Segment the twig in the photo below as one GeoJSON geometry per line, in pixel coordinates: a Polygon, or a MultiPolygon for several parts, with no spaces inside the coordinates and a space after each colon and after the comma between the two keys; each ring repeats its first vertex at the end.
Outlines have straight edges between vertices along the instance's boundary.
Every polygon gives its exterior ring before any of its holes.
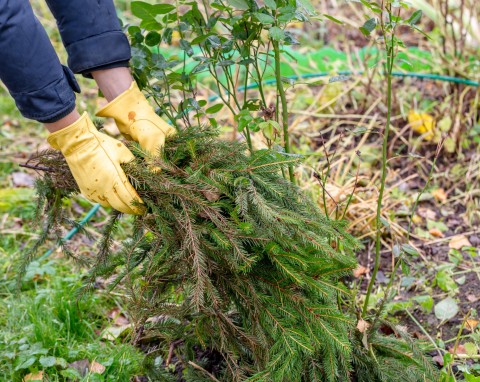
{"type": "Polygon", "coordinates": [[[216,382],[220,382],[218,379],[206,370],[197,364],[191,361],[188,361],[188,364],[194,368],[200,371],[201,371],[207,375],[212,380],[216,382]]]}
{"type": "Polygon", "coordinates": [[[37,166],[26,164],[19,164],[19,166],[23,168],[27,168],[41,171],[50,172],[55,172],[55,170],[50,168],[41,166],[37,166]]]}

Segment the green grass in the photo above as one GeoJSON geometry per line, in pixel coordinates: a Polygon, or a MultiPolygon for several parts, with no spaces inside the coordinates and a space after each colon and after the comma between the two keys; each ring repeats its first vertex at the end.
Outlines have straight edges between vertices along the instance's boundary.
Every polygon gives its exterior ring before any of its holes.
{"type": "Polygon", "coordinates": [[[79,377],[78,371],[68,366],[69,363],[85,359],[102,364],[107,369],[101,374],[91,374],[84,377],[81,381],[128,381],[132,376],[141,374],[143,355],[131,345],[120,341],[114,342],[101,339],[101,331],[109,325],[107,313],[116,303],[111,295],[95,292],[79,299],[77,293],[81,283],[82,273],[75,268],[71,262],[61,258],[32,263],[26,275],[20,291],[16,289],[15,261],[21,251],[23,235],[2,235],[0,242],[0,268],[2,276],[0,283],[0,381],[21,381],[26,374],[43,370],[49,381],[64,381],[68,378],[79,377]]]}

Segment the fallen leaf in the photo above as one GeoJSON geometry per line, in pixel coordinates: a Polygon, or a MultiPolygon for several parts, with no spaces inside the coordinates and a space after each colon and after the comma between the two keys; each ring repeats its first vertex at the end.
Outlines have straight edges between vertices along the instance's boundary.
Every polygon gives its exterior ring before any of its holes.
{"type": "Polygon", "coordinates": [[[466,246],[470,248],[471,244],[467,237],[463,235],[458,235],[453,237],[452,237],[449,243],[449,248],[454,249],[460,250],[462,248],[466,246]]]}
{"type": "Polygon", "coordinates": [[[44,372],[42,371],[40,371],[36,373],[30,373],[24,376],[26,377],[23,378],[23,382],[36,381],[43,381],[43,376],[44,372]]]}
{"type": "Polygon", "coordinates": [[[430,220],[434,220],[438,217],[437,216],[436,212],[428,208],[424,207],[420,207],[419,209],[418,207],[418,215],[426,219],[430,220]]]}
{"type": "Polygon", "coordinates": [[[113,324],[116,326],[122,326],[130,324],[130,322],[128,319],[121,311],[118,307],[112,309],[107,313],[107,317],[113,320],[113,324]]]}
{"type": "Polygon", "coordinates": [[[360,333],[364,333],[368,328],[370,325],[369,323],[362,319],[359,319],[358,323],[357,321],[357,326],[356,326],[360,333]]]}
{"type": "Polygon", "coordinates": [[[432,360],[438,364],[438,365],[443,367],[444,363],[444,360],[442,356],[441,355],[437,355],[433,357],[432,356],[432,360]]]}
{"type": "Polygon", "coordinates": [[[92,361],[89,368],[92,373],[97,374],[102,374],[104,373],[106,369],[103,365],[99,363],[94,360],[95,361],[92,361]]]}
{"type": "Polygon", "coordinates": [[[464,344],[465,349],[468,356],[473,357],[477,355],[478,353],[478,348],[476,344],[472,342],[468,342],[464,344]]]}
{"type": "Polygon", "coordinates": [[[78,371],[81,377],[85,377],[88,373],[90,363],[88,359],[81,359],[83,360],[78,360],[73,362],[68,365],[69,367],[74,369],[78,371]]]}
{"type": "Polygon", "coordinates": [[[476,302],[479,298],[476,295],[472,294],[468,294],[466,297],[468,301],[472,303],[476,302]]]}
{"type": "Polygon", "coordinates": [[[353,272],[354,277],[357,278],[358,278],[363,275],[368,273],[369,269],[368,268],[361,265],[358,265],[356,269],[353,272]]]}
{"type": "Polygon", "coordinates": [[[433,139],[435,135],[434,133],[435,127],[435,121],[434,117],[426,113],[419,113],[411,110],[408,115],[408,121],[414,131],[424,136],[425,139],[429,141],[433,139]]]}
{"type": "Polygon", "coordinates": [[[448,320],[452,318],[458,313],[459,309],[458,305],[455,300],[451,297],[448,297],[436,304],[434,309],[435,315],[439,320],[444,321],[448,320]]]}
{"type": "Polygon", "coordinates": [[[456,350],[453,346],[448,349],[448,351],[452,354],[467,354],[467,352],[464,345],[460,344],[456,347],[456,350]]]}
{"type": "Polygon", "coordinates": [[[131,324],[127,317],[122,314],[120,314],[116,319],[115,317],[114,324],[117,326],[123,326],[131,324]]]}
{"type": "Polygon", "coordinates": [[[429,230],[429,232],[433,237],[442,238],[444,237],[443,231],[442,233],[439,229],[435,228],[433,228],[429,230]]]}
{"type": "Polygon", "coordinates": [[[102,338],[108,340],[113,341],[119,337],[128,329],[132,327],[132,326],[133,325],[129,324],[128,325],[116,326],[111,326],[106,328],[103,333],[102,338]]]}
{"type": "Polygon", "coordinates": [[[447,200],[447,195],[445,191],[441,188],[440,188],[433,191],[432,192],[433,197],[438,201],[443,203],[444,202],[447,200]]]}
{"type": "Polygon", "coordinates": [[[422,223],[423,220],[421,216],[415,214],[412,218],[412,222],[417,225],[422,223]]]}
{"type": "Polygon", "coordinates": [[[473,332],[478,325],[479,323],[479,321],[474,319],[467,319],[465,325],[467,329],[473,332]]]}

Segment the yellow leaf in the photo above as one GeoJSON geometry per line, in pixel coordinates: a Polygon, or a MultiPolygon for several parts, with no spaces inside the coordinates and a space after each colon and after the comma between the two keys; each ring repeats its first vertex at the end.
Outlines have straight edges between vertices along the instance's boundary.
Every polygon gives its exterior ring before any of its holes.
{"type": "Polygon", "coordinates": [[[440,188],[433,191],[432,192],[433,197],[438,201],[441,202],[445,202],[447,199],[447,195],[445,191],[441,188],[440,188]]]}
{"type": "Polygon", "coordinates": [[[473,332],[475,330],[479,323],[479,321],[474,319],[467,319],[466,321],[466,325],[467,329],[473,332]]]}
{"type": "Polygon", "coordinates": [[[455,249],[459,250],[465,246],[470,247],[472,246],[467,237],[463,235],[456,235],[458,236],[454,236],[450,241],[449,246],[451,249],[455,249]]]}
{"type": "Polygon", "coordinates": [[[30,382],[39,381],[43,381],[43,371],[40,371],[36,373],[30,373],[24,376],[26,377],[23,378],[23,382],[30,382]]]}
{"type": "Polygon", "coordinates": [[[412,110],[408,113],[408,121],[414,131],[424,136],[425,140],[431,141],[434,137],[435,125],[435,121],[434,117],[426,113],[418,113],[412,110]]]}
{"type": "Polygon", "coordinates": [[[412,222],[415,224],[417,224],[417,225],[422,223],[422,218],[418,215],[415,214],[412,218],[412,222]]]}

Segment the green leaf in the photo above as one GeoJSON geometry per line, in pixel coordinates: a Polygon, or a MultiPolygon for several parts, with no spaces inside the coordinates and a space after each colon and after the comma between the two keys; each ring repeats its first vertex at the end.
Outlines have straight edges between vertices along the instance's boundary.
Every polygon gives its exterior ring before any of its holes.
{"type": "Polygon", "coordinates": [[[159,44],[161,40],[161,37],[159,33],[155,31],[152,31],[148,33],[145,38],[145,44],[148,46],[155,46],[159,44]]]}
{"type": "Polygon", "coordinates": [[[420,21],[423,14],[422,10],[416,10],[407,21],[408,24],[412,25],[412,26],[416,24],[420,21]]]}
{"type": "Polygon", "coordinates": [[[263,24],[273,24],[275,21],[275,19],[270,15],[262,13],[254,13],[255,17],[263,24]]]}
{"type": "Polygon", "coordinates": [[[265,5],[270,9],[275,10],[277,7],[275,0],[264,0],[265,5]]]}
{"type": "Polygon", "coordinates": [[[143,20],[155,19],[156,15],[166,14],[170,12],[175,9],[175,6],[168,4],[157,4],[153,5],[140,1],[133,1],[131,4],[131,10],[133,14],[143,20]]]}
{"type": "Polygon", "coordinates": [[[283,30],[281,28],[277,27],[273,27],[269,29],[269,38],[275,41],[283,41],[285,38],[285,34],[283,30]]]}
{"type": "Polygon", "coordinates": [[[434,301],[432,297],[428,295],[424,295],[426,296],[416,296],[412,299],[415,301],[428,313],[430,313],[432,310],[434,305],[434,301]]]}
{"type": "Polygon", "coordinates": [[[345,24],[341,21],[332,16],[327,14],[323,14],[324,17],[340,25],[341,25],[345,24]]]}
{"type": "Polygon", "coordinates": [[[478,349],[476,344],[472,342],[467,342],[463,344],[467,353],[470,357],[476,356],[478,353],[478,349]]]}
{"type": "Polygon", "coordinates": [[[219,112],[224,106],[224,104],[222,103],[211,106],[207,110],[206,108],[206,113],[209,114],[213,114],[219,112]]]}
{"type": "Polygon", "coordinates": [[[364,23],[362,27],[359,28],[362,33],[366,36],[368,37],[371,33],[376,28],[377,24],[377,22],[375,18],[371,18],[364,23]]]}
{"type": "Polygon", "coordinates": [[[452,318],[458,313],[459,309],[458,305],[455,300],[451,297],[448,297],[436,304],[434,309],[435,315],[439,320],[443,321],[448,320],[452,318]]]}
{"type": "Polygon", "coordinates": [[[168,4],[159,4],[153,5],[140,1],[135,1],[131,3],[131,10],[134,15],[142,20],[140,26],[148,30],[159,30],[162,26],[157,22],[156,17],[157,15],[166,14],[170,12],[175,9],[175,6],[168,4]]]}
{"type": "Polygon", "coordinates": [[[194,52],[193,51],[190,44],[187,40],[181,39],[179,43],[181,49],[185,51],[188,56],[192,56],[194,52]]]}
{"type": "Polygon", "coordinates": [[[472,374],[470,374],[466,372],[464,372],[465,381],[470,382],[480,382],[480,376],[476,376],[472,374]]]}
{"type": "Polygon", "coordinates": [[[402,250],[406,253],[412,256],[419,256],[419,254],[417,250],[415,248],[408,244],[404,244],[403,246],[402,244],[402,250]]]}
{"type": "Polygon", "coordinates": [[[40,357],[39,361],[42,367],[46,368],[54,366],[56,363],[56,357],[50,356],[46,357],[42,356],[43,357],[40,357]]]}
{"type": "Polygon", "coordinates": [[[15,371],[16,371],[24,369],[28,369],[29,367],[35,363],[36,359],[36,357],[34,356],[32,356],[19,364],[15,369],[15,371]]]}
{"type": "Polygon", "coordinates": [[[451,276],[449,270],[445,269],[440,271],[436,274],[436,275],[435,279],[439,288],[440,288],[444,291],[448,292],[456,290],[458,288],[457,285],[451,276]]]}
{"type": "Polygon", "coordinates": [[[247,1],[243,0],[227,0],[228,3],[235,8],[242,10],[248,10],[249,8],[247,1]]]}

